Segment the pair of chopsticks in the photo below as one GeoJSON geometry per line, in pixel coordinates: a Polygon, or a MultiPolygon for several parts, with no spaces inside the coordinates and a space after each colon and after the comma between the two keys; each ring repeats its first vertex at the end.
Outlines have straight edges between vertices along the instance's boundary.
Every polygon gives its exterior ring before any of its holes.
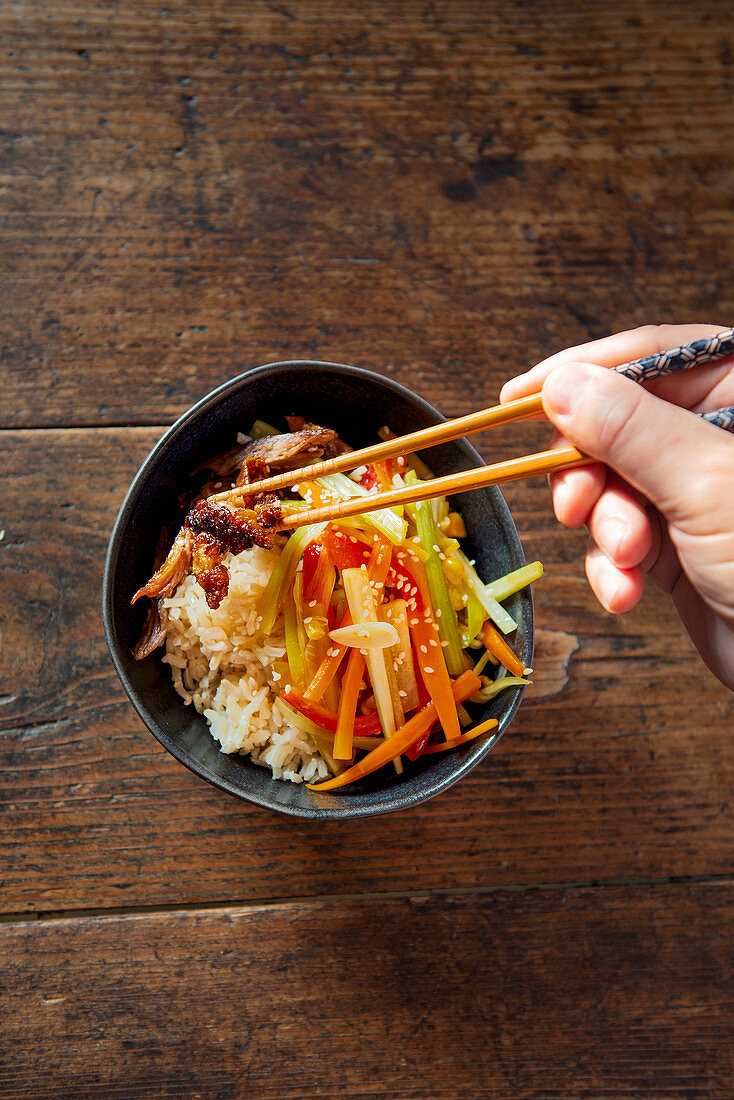
{"type": "MultiPolygon", "coordinates": [[[[383,492],[353,498],[309,510],[285,514],[279,522],[279,529],[289,529],[425,500],[544,474],[597,461],[571,445],[516,458],[383,492]]],[[[499,405],[305,467],[285,472],[251,484],[239,486],[212,499],[230,502],[264,492],[270,492],[339,472],[351,471],[366,464],[416,452],[500,425],[524,420],[543,413],[542,397],[538,394],[499,405]]],[[[729,328],[720,334],[615,367],[615,371],[641,383],[669,374],[734,355],[734,329],[729,328]]],[[[734,432],[734,406],[698,415],[724,430],[734,432]]]]}

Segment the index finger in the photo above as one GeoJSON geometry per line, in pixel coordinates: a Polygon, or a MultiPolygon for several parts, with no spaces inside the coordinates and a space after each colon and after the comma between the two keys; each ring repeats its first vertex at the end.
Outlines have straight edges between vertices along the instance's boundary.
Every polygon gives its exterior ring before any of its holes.
{"type": "Polygon", "coordinates": [[[556,367],[573,362],[581,361],[609,368],[688,343],[726,330],[724,326],[700,324],[681,325],[649,325],[619,333],[575,347],[565,349],[542,361],[527,372],[509,380],[502,388],[499,399],[502,403],[532,394],[539,393],[546,378],[556,367]]]}

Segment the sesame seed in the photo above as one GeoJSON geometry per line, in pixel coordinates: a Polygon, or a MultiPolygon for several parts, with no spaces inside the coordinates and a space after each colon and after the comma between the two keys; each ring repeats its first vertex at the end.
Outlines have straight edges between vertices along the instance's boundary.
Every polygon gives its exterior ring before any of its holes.
{"type": "Polygon", "coordinates": [[[304,617],[303,623],[304,621],[304,625],[309,623],[312,622],[312,617],[310,616],[305,618],[304,617]]]}
{"type": "Polygon", "coordinates": [[[355,536],[349,536],[350,540],[350,542],[356,545],[358,541],[355,536]]]}
{"type": "Polygon", "coordinates": [[[421,652],[426,653],[427,653],[427,648],[425,645],[421,644],[420,647],[421,652]]]}
{"type": "Polygon", "coordinates": [[[429,674],[432,674],[434,671],[434,669],[430,667],[426,666],[425,665],[424,671],[429,674]]]}
{"type": "Polygon", "coordinates": [[[430,646],[435,647],[437,647],[437,643],[434,638],[429,641],[430,646]]]}
{"type": "Polygon", "coordinates": [[[434,544],[432,548],[436,553],[439,553],[440,549],[438,545],[434,544]]]}
{"type": "Polygon", "coordinates": [[[361,570],[366,572],[367,570],[367,565],[364,563],[362,563],[360,567],[361,570]]]}
{"type": "Polygon", "coordinates": [[[442,641],[441,643],[441,647],[446,648],[444,647],[448,647],[449,643],[448,641],[442,641]]]}
{"type": "Polygon", "coordinates": [[[442,616],[442,612],[441,608],[437,608],[436,613],[437,618],[439,618],[442,616]]]}
{"type": "Polygon", "coordinates": [[[407,692],[400,690],[399,689],[398,694],[400,698],[407,698],[407,692]]]}
{"type": "Polygon", "coordinates": [[[310,601],[308,605],[311,608],[313,608],[317,606],[317,601],[313,600],[315,601],[310,601]]]}
{"type": "Polygon", "coordinates": [[[446,559],[446,555],[443,552],[439,552],[439,559],[443,561],[447,560],[446,559]]]}

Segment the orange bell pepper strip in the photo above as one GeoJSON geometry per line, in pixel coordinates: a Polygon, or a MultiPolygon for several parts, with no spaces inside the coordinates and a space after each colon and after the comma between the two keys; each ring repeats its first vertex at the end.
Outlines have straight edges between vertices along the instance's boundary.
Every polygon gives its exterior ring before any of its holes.
{"type": "Polygon", "coordinates": [[[485,722],[462,734],[459,738],[455,738],[444,742],[425,746],[421,755],[435,754],[459,747],[483,735],[498,726],[498,719],[490,719],[485,722]]]}
{"type": "MultiPolygon", "coordinates": [[[[326,792],[346,785],[372,773],[400,756],[429,729],[438,717],[436,704],[432,702],[414,716],[391,737],[386,739],[354,765],[333,778],[319,784],[306,784],[310,790],[326,792]]],[[[454,681],[451,686],[452,696],[456,704],[464,701],[480,687],[479,678],[471,671],[467,671],[454,681]]]]}
{"type": "Polygon", "coordinates": [[[356,710],[365,666],[365,659],[359,650],[353,649],[350,655],[346,671],[342,680],[341,691],[334,744],[332,754],[336,760],[351,760],[353,755],[353,740],[355,729],[356,710]]]}
{"type": "Polygon", "coordinates": [[[482,640],[487,650],[498,659],[503,666],[513,675],[521,678],[533,670],[526,669],[522,662],[491,622],[487,619],[482,628],[482,640]]]}

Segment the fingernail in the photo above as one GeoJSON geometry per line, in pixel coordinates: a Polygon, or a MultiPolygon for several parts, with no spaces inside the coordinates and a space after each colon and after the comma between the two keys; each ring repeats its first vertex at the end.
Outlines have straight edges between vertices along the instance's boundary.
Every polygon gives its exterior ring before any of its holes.
{"type": "Polygon", "coordinates": [[[601,602],[607,611],[614,613],[614,606],[616,599],[621,587],[620,581],[613,575],[605,575],[599,580],[600,598],[601,602]]]}
{"type": "Polygon", "coordinates": [[[558,368],[549,375],[544,384],[542,391],[544,404],[548,410],[559,415],[570,415],[578,403],[589,378],[589,372],[585,364],[570,364],[558,368]]]}
{"type": "Polygon", "coordinates": [[[568,486],[563,482],[555,487],[553,494],[553,503],[555,515],[559,522],[563,523],[566,506],[569,494],[568,486]]]}
{"type": "Polygon", "coordinates": [[[603,551],[614,560],[618,555],[628,531],[628,526],[625,521],[617,517],[610,517],[600,523],[598,531],[598,543],[603,551]]]}

